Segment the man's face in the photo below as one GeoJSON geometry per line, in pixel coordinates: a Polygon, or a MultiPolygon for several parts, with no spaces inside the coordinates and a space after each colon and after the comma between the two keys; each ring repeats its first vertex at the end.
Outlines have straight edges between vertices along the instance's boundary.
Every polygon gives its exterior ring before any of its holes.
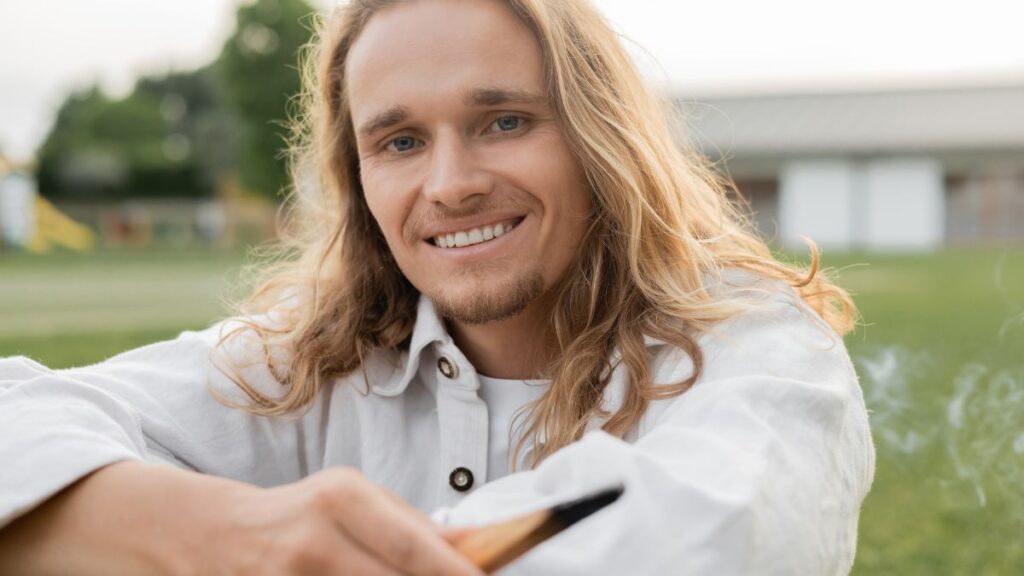
{"type": "Polygon", "coordinates": [[[540,49],[531,33],[504,4],[496,0],[423,0],[394,6],[373,16],[354,44],[346,62],[347,87],[360,158],[361,178],[366,200],[402,272],[415,287],[434,301],[442,315],[458,322],[481,323],[517,315],[563,277],[575,257],[590,215],[591,195],[583,172],[571,151],[547,95],[540,49]]]}

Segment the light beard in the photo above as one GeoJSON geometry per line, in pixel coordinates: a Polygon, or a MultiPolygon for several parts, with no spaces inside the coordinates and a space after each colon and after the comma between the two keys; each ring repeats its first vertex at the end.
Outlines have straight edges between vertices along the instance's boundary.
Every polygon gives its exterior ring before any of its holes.
{"type": "MultiPolygon", "coordinates": [[[[498,286],[490,285],[488,290],[479,290],[469,297],[456,300],[452,295],[442,292],[437,294],[429,295],[441,317],[459,323],[475,325],[509,319],[521,313],[543,293],[544,285],[543,278],[538,270],[524,277],[513,280],[498,286]]],[[[486,285],[486,280],[480,280],[478,285],[486,285]]]]}

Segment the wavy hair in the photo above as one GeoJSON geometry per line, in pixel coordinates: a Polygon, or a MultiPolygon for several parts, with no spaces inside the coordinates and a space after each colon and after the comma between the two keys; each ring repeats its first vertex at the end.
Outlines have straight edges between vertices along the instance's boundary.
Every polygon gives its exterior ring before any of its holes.
{"type": "MultiPolygon", "coordinates": [[[[682,395],[701,375],[703,359],[697,338],[716,324],[756,305],[712,290],[723,270],[737,269],[789,284],[811,308],[840,335],[855,327],[857,312],[849,295],[818,271],[819,251],[810,240],[811,264],[807,270],[777,260],[754,231],[744,206],[731,199],[732,185],[682,135],[682,124],[668,101],[655,96],[644,84],[614,31],[586,0],[504,0],[534,35],[541,49],[549,96],[566,136],[593,189],[593,214],[577,259],[557,287],[551,327],[558,353],[545,374],[552,382],[545,394],[519,414],[527,416],[511,459],[515,464],[526,442],[533,440],[532,467],[560,448],[580,438],[591,416],[604,416],[603,430],[620,437],[638,422],[651,401],[682,395]],[[691,357],[695,369],[686,381],[655,385],[649,367],[644,335],[676,345],[691,357]],[[614,415],[602,412],[601,397],[614,367],[622,362],[630,380],[622,407],[614,415]]],[[[233,378],[252,402],[243,408],[261,415],[284,415],[308,408],[328,382],[358,370],[373,349],[407,347],[413,330],[419,293],[400,272],[365,202],[360,183],[357,150],[346,96],[345,61],[351,47],[372,14],[402,0],[352,0],[321,20],[304,59],[304,91],[295,123],[291,163],[295,185],[288,201],[290,226],[278,247],[283,259],[263,269],[258,286],[239,308],[243,329],[254,331],[266,352],[266,365],[284,386],[282,395],[266,395],[239,378],[233,378]],[[272,348],[287,350],[287,367],[269,352],[272,348]],[[251,319],[268,313],[276,316],[272,324],[251,319]]]]}

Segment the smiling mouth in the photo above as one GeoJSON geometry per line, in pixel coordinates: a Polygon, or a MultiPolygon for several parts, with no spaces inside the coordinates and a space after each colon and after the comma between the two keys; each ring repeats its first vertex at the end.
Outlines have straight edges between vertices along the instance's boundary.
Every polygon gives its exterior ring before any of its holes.
{"type": "Polygon", "coordinates": [[[431,239],[435,246],[442,248],[459,248],[481,244],[499,238],[508,233],[521,223],[526,217],[518,217],[494,224],[435,236],[431,239]]]}

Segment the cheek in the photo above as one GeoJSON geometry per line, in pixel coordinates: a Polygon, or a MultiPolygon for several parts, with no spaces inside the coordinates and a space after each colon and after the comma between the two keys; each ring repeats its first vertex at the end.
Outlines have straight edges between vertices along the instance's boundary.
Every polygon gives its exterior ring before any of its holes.
{"type": "Polygon", "coordinates": [[[558,191],[560,198],[562,244],[569,253],[565,255],[570,261],[578,250],[589,225],[594,201],[590,186],[581,169],[573,158],[570,164],[573,168],[565,170],[569,177],[563,179],[558,191]]]}
{"type": "Polygon", "coordinates": [[[385,235],[390,234],[389,225],[387,219],[387,210],[377,202],[373,196],[367,194],[366,199],[367,205],[374,219],[385,235]]]}
{"type": "Polygon", "coordinates": [[[382,187],[379,180],[372,177],[363,177],[362,183],[366,204],[381,230],[384,234],[389,244],[394,249],[394,243],[400,239],[401,235],[402,217],[403,212],[400,195],[394,194],[389,194],[386,188],[382,187]]]}
{"type": "Polygon", "coordinates": [[[571,221],[570,228],[575,229],[585,224],[591,214],[593,199],[589,184],[582,169],[574,157],[566,150],[560,160],[559,167],[559,177],[556,185],[552,189],[561,212],[561,218],[571,221]]]}
{"type": "Polygon", "coordinates": [[[585,177],[575,157],[564,142],[551,138],[555,141],[547,141],[515,159],[514,168],[527,177],[527,189],[537,196],[548,210],[556,210],[558,219],[569,217],[576,218],[588,216],[591,202],[589,188],[585,177]]]}
{"type": "Polygon", "coordinates": [[[573,216],[584,221],[588,220],[592,211],[594,199],[588,181],[581,173],[579,176],[571,185],[574,192],[572,200],[572,204],[573,216]]]}

